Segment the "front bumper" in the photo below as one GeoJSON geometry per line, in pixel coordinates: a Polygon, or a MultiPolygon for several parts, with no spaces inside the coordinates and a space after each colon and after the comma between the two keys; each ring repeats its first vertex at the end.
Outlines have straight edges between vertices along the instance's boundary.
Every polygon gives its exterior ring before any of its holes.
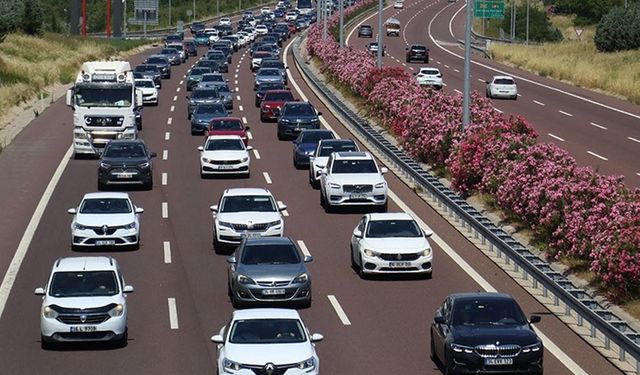
{"type": "Polygon", "coordinates": [[[129,229],[120,228],[109,234],[96,234],[95,230],[91,229],[72,229],[71,236],[71,242],[74,247],[86,247],[113,246],[117,247],[122,246],[128,246],[137,245],[139,242],[139,233],[137,228],[129,229]]]}
{"type": "Polygon", "coordinates": [[[200,163],[201,167],[201,173],[204,175],[212,175],[235,174],[250,174],[250,161],[243,162],[239,161],[233,164],[222,164],[210,162],[204,162],[201,157],[200,163]]]}
{"type": "Polygon", "coordinates": [[[275,113],[278,112],[281,110],[281,107],[268,107],[262,106],[260,111],[261,113],[261,119],[276,120],[279,116],[275,113]]]}
{"type": "Polygon", "coordinates": [[[299,284],[292,284],[280,287],[267,287],[254,284],[243,284],[235,283],[232,290],[237,300],[247,303],[265,303],[306,302],[310,300],[311,296],[311,281],[299,284]]]}
{"type": "Polygon", "coordinates": [[[139,169],[138,167],[130,168],[112,168],[107,170],[100,168],[98,172],[98,177],[99,183],[106,185],[137,184],[148,184],[151,180],[152,176],[152,172],[150,168],[139,169]]]}
{"type": "Polygon", "coordinates": [[[326,196],[328,203],[334,206],[363,205],[376,205],[383,206],[387,201],[387,192],[386,188],[373,188],[372,192],[362,193],[357,193],[344,192],[342,188],[335,189],[330,187],[328,187],[326,191],[326,196]]]}
{"type": "Polygon", "coordinates": [[[491,96],[495,98],[512,98],[517,97],[517,91],[515,90],[501,90],[491,89],[490,92],[491,96]]]}
{"type": "Polygon", "coordinates": [[[543,373],[543,356],[541,352],[529,353],[522,353],[513,358],[513,365],[485,365],[485,359],[474,353],[469,354],[465,353],[456,353],[454,352],[451,359],[452,363],[452,370],[460,374],[526,374],[537,375],[543,373]]]}
{"type": "Polygon", "coordinates": [[[361,252],[363,271],[366,273],[378,274],[397,273],[431,273],[433,256],[419,256],[401,255],[399,260],[396,258],[397,254],[384,254],[384,259],[380,256],[369,256],[362,252],[361,252]]]}
{"type": "Polygon", "coordinates": [[[296,137],[302,130],[309,129],[319,129],[320,127],[319,121],[314,123],[286,123],[278,122],[278,134],[281,135],[291,137],[296,137]]]}
{"type": "Polygon", "coordinates": [[[214,229],[216,240],[221,243],[239,245],[243,238],[250,237],[282,237],[284,230],[284,223],[274,226],[272,226],[263,231],[249,230],[242,231],[231,228],[225,226],[221,226],[216,223],[216,227],[214,229]]]}
{"type": "Polygon", "coordinates": [[[122,338],[125,334],[127,329],[127,314],[117,317],[111,317],[104,322],[99,324],[82,324],[72,325],[61,322],[54,318],[46,318],[41,315],[41,332],[43,339],[47,342],[72,342],[89,341],[100,342],[118,340],[122,338]],[[87,332],[74,332],[78,330],[82,330],[87,332]]]}

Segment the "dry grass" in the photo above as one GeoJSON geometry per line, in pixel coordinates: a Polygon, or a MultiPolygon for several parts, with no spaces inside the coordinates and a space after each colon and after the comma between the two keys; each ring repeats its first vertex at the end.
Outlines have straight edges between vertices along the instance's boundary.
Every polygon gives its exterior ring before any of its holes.
{"type": "Polygon", "coordinates": [[[613,95],[621,97],[635,104],[640,104],[640,50],[629,51],[614,53],[601,53],[597,51],[593,42],[594,27],[586,28],[583,33],[580,40],[578,40],[570,18],[557,16],[552,19],[554,23],[563,33],[565,40],[561,42],[530,46],[494,43],[491,48],[491,52],[495,60],[548,77],[569,82],[582,87],[606,92],[613,95]]]}
{"type": "Polygon", "coordinates": [[[10,34],[0,45],[0,113],[5,113],[10,108],[32,98],[38,94],[42,88],[54,84],[72,82],[82,62],[98,59],[104,59],[121,51],[125,51],[141,45],[142,41],[101,40],[76,38],[54,34],[47,34],[42,37],[36,37],[17,34],[10,34]]]}

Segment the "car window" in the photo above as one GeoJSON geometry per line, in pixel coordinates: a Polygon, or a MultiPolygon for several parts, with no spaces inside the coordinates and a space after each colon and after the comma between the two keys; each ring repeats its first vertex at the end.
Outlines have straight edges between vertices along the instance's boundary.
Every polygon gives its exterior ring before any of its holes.
{"type": "Polygon", "coordinates": [[[79,212],[83,214],[119,214],[130,213],[132,212],[132,208],[128,199],[118,198],[91,198],[83,200],[79,212]]]}
{"type": "Polygon", "coordinates": [[[301,143],[316,143],[323,139],[332,139],[334,138],[333,133],[332,133],[328,131],[317,132],[319,131],[308,132],[310,131],[305,131],[300,134],[299,141],[301,143]]]}
{"type": "Polygon", "coordinates": [[[191,71],[190,75],[202,75],[210,72],[210,69],[208,68],[193,68],[191,71]]]}
{"type": "Polygon", "coordinates": [[[264,97],[264,101],[268,101],[285,102],[291,101],[295,100],[291,92],[267,92],[264,97]]]}
{"type": "Polygon", "coordinates": [[[514,85],[515,83],[512,79],[500,78],[494,80],[494,84],[503,85],[514,85]]]}
{"type": "Polygon", "coordinates": [[[241,130],[244,128],[243,127],[242,123],[236,120],[217,120],[212,122],[210,126],[210,130],[241,130]]]}
{"type": "Polygon", "coordinates": [[[244,212],[248,211],[259,212],[276,212],[277,208],[274,201],[270,196],[260,195],[251,195],[247,196],[227,196],[221,201],[220,212],[226,213],[233,212],[244,212]]]}
{"type": "Polygon", "coordinates": [[[151,57],[147,59],[147,63],[152,64],[166,64],[167,62],[168,61],[163,58],[157,57],[151,57]]]}
{"type": "Polygon", "coordinates": [[[195,113],[200,114],[215,114],[226,113],[226,109],[225,109],[223,104],[216,104],[212,105],[198,105],[196,109],[195,113]]]}
{"type": "Polygon", "coordinates": [[[52,278],[51,285],[49,289],[49,295],[55,297],[61,298],[72,297],[104,296],[112,296],[119,293],[119,288],[116,275],[113,271],[73,271],[71,272],[55,272],[52,278]]]}
{"type": "Polygon", "coordinates": [[[154,82],[150,80],[136,80],[135,83],[136,86],[139,87],[154,88],[155,86],[154,82]]]}
{"type": "Polygon", "coordinates": [[[373,220],[369,222],[367,229],[366,237],[373,238],[404,237],[416,238],[423,236],[420,229],[414,220],[373,220]]]}
{"type": "Polygon", "coordinates": [[[489,325],[493,326],[516,325],[526,325],[526,319],[517,305],[514,300],[486,300],[480,299],[476,300],[471,299],[467,300],[457,301],[453,307],[452,314],[452,326],[466,326],[489,325]]]}
{"type": "Polygon", "coordinates": [[[237,151],[244,150],[244,142],[240,139],[212,139],[207,141],[205,148],[205,150],[210,151],[222,151],[220,150],[229,151],[237,151]]]}
{"type": "Polygon", "coordinates": [[[107,146],[103,153],[103,157],[112,158],[139,158],[144,157],[146,153],[143,145],[138,143],[120,143],[112,144],[114,143],[107,145],[107,146]]]}
{"type": "Polygon", "coordinates": [[[252,319],[248,320],[236,320],[231,328],[229,338],[229,342],[237,344],[277,344],[298,343],[306,341],[306,335],[300,321],[296,319],[252,319]]]}
{"type": "Polygon", "coordinates": [[[301,262],[301,259],[296,248],[291,244],[273,244],[263,245],[248,245],[243,248],[240,262],[246,265],[269,264],[297,264],[301,262]]]}
{"type": "Polygon", "coordinates": [[[214,74],[204,74],[202,78],[202,82],[225,82],[225,80],[223,76],[222,75],[214,74]]]}
{"type": "Polygon", "coordinates": [[[327,145],[323,144],[320,149],[318,156],[323,156],[325,157],[330,155],[334,152],[341,152],[358,151],[357,146],[351,143],[344,143],[340,144],[331,144],[327,145]]]}
{"type": "Polygon", "coordinates": [[[364,160],[335,160],[332,166],[331,173],[335,174],[358,173],[378,173],[377,168],[373,160],[366,159],[364,160]]]}
{"type": "Polygon", "coordinates": [[[315,112],[312,106],[306,103],[301,103],[297,104],[292,104],[284,106],[283,115],[292,116],[314,116],[315,112]]]}

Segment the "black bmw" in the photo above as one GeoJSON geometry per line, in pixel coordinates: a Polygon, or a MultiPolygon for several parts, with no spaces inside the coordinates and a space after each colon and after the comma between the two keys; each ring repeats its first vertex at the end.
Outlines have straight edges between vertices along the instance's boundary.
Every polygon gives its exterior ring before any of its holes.
{"type": "Polygon", "coordinates": [[[539,322],[541,317],[533,315],[528,321],[516,301],[510,295],[497,293],[462,293],[449,295],[437,311],[431,326],[431,358],[441,364],[445,375],[460,374],[522,374],[543,375],[543,345],[530,324],[539,322]]]}

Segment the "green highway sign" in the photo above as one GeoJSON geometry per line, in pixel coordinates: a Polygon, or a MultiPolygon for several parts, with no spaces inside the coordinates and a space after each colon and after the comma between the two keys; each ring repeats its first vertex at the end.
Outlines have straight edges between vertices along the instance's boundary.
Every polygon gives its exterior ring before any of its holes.
{"type": "Polygon", "coordinates": [[[504,0],[474,0],[474,16],[478,18],[484,18],[488,19],[493,18],[504,18],[504,13],[505,7],[504,0]]]}

